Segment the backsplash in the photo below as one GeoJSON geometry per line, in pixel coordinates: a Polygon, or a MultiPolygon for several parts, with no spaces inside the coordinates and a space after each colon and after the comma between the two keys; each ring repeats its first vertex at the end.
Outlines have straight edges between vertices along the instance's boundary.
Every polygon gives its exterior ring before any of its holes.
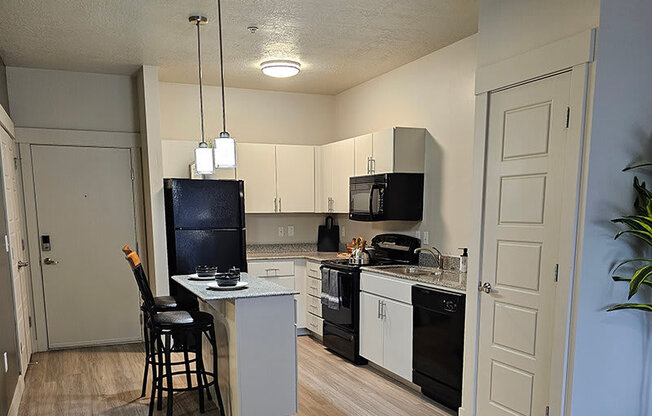
{"type": "MultiPolygon", "coordinates": [[[[460,258],[456,256],[442,255],[442,262],[443,264],[442,269],[446,270],[450,270],[459,271],[460,258]]],[[[419,255],[419,265],[426,267],[436,267],[436,262],[434,257],[428,253],[420,252],[419,255]]]]}
{"type": "Polygon", "coordinates": [[[317,244],[311,243],[296,243],[292,244],[247,244],[247,253],[255,254],[256,253],[292,253],[313,252],[317,252],[317,244]]]}

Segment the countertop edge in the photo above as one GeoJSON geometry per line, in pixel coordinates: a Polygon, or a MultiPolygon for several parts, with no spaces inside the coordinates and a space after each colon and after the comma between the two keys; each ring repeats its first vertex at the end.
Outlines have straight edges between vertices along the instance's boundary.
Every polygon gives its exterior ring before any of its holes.
{"type": "MultiPolygon", "coordinates": [[[[300,292],[286,288],[272,282],[267,282],[279,287],[279,289],[274,288],[261,293],[251,292],[244,292],[243,290],[229,291],[210,291],[206,288],[198,291],[195,285],[189,285],[187,280],[189,275],[173,275],[172,279],[194,295],[199,299],[205,302],[228,300],[249,299],[266,297],[285,296],[294,296],[300,294],[300,292]],[[222,293],[222,296],[217,295],[222,293]]],[[[248,278],[264,280],[264,279],[253,276],[248,276],[248,278]]]]}
{"type": "MultiPolygon", "coordinates": [[[[437,289],[445,290],[466,295],[467,291],[466,284],[463,289],[456,287],[452,287],[441,284],[430,282],[420,280],[396,273],[387,271],[373,266],[364,266],[360,269],[363,271],[371,272],[393,278],[410,282],[416,284],[421,284],[436,288],[437,289]]],[[[460,275],[460,273],[455,271],[444,271],[444,273],[448,272],[449,273],[460,275]]]]}

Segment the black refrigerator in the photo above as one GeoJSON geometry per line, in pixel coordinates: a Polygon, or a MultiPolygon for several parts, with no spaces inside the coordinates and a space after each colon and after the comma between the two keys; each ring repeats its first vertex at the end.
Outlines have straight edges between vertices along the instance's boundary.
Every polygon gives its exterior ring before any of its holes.
{"type": "Polygon", "coordinates": [[[164,179],[164,187],[169,276],[195,273],[195,267],[199,265],[217,266],[219,271],[226,271],[232,267],[236,267],[243,271],[247,270],[246,254],[244,200],[244,182],[239,180],[164,179]]]}

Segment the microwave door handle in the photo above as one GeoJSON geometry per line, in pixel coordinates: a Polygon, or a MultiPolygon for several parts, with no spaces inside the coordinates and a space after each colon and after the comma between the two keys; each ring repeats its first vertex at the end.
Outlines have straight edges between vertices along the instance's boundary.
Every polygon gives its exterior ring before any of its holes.
{"type": "Polygon", "coordinates": [[[370,190],[369,199],[369,211],[370,219],[374,220],[373,219],[374,215],[373,208],[373,198],[374,190],[378,190],[380,189],[380,185],[376,184],[372,185],[372,186],[370,190]]]}

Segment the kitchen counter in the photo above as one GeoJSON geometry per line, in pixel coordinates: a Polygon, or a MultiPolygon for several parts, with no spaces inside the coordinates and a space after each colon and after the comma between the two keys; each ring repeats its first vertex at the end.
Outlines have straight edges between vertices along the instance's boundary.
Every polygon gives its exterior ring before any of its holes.
{"type": "Polygon", "coordinates": [[[207,284],[215,280],[210,281],[192,280],[192,275],[181,275],[173,276],[172,279],[195,295],[198,299],[203,301],[230,300],[245,298],[252,298],[273,296],[292,295],[299,294],[299,292],[271,282],[267,279],[257,277],[245,273],[241,273],[241,281],[248,282],[248,287],[243,289],[225,291],[209,289],[207,284]]]}
{"type": "MultiPolygon", "coordinates": [[[[361,270],[372,272],[419,283],[422,283],[446,290],[449,290],[461,293],[466,293],[467,278],[467,274],[452,270],[443,270],[440,275],[418,275],[408,274],[387,270],[388,267],[396,267],[394,266],[365,266],[361,270]]],[[[429,269],[436,270],[433,268],[426,268],[429,269]]]]}
{"type": "MultiPolygon", "coordinates": [[[[208,281],[192,281],[189,275],[173,276],[173,280],[198,297],[200,310],[212,314],[214,322],[218,352],[218,381],[227,416],[288,415],[297,413],[298,382],[296,369],[297,365],[296,316],[294,295],[298,292],[265,279],[242,273],[241,280],[248,282],[249,288],[230,291],[208,290],[208,281]]],[[[213,354],[203,354],[205,368],[212,368],[213,354]]],[[[204,351],[211,351],[204,338],[204,351]]]]}
{"type": "Polygon", "coordinates": [[[320,262],[334,259],[338,257],[338,253],[334,252],[318,252],[316,244],[255,244],[247,246],[247,260],[265,260],[288,259],[305,259],[320,262]]]}

